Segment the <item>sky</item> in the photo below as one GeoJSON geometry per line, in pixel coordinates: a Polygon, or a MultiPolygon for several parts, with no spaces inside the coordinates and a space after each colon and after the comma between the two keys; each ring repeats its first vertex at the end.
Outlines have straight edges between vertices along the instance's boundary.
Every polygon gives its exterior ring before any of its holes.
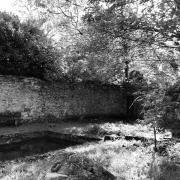
{"type": "Polygon", "coordinates": [[[0,10],[2,11],[6,11],[10,12],[14,11],[13,5],[12,5],[14,1],[15,0],[0,0],[0,10]]]}

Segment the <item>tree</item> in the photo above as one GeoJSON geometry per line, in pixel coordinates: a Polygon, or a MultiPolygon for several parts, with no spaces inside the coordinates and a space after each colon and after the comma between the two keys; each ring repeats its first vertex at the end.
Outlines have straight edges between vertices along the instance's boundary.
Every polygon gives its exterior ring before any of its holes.
{"type": "Polygon", "coordinates": [[[177,70],[178,62],[174,55],[174,49],[178,54],[178,47],[174,44],[171,45],[167,43],[169,40],[173,44],[173,38],[178,35],[178,30],[179,24],[177,16],[175,16],[176,11],[170,7],[174,6],[168,2],[164,1],[122,1],[120,2],[115,0],[111,1],[95,0],[90,2],[91,6],[87,9],[86,13],[83,18],[87,28],[89,32],[90,37],[94,37],[96,33],[96,39],[90,38],[91,44],[90,42],[89,49],[93,50],[94,48],[96,54],[97,50],[102,51],[113,51],[116,55],[119,60],[118,63],[125,67],[128,64],[131,72],[135,67],[135,65],[139,69],[146,69],[147,72],[151,71],[154,73],[153,69],[157,66],[157,67],[163,64],[170,64],[172,68],[177,70]],[[161,53],[166,51],[172,51],[170,60],[161,53]],[[147,53],[149,58],[147,58],[147,53]],[[143,52],[145,49],[145,53],[143,52]]]}
{"type": "MultiPolygon", "coordinates": [[[[35,1],[24,1],[26,6],[33,11],[29,11],[29,13],[36,12],[35,14],[43,15],[47,21],[42,21],[43,23],[41,27],[46,32],[48,32],[47,27],[51,30],[51,35],[54,33],[56,47],[58,47],[63,57],[58,66],[62,66],[62,61],[65,66],[66,72],[77,78],[74,79],[98,79],[101,81],[113,83],[118,83],[125,79],[122,74],[126,74],[126,79],[128,79],[128,70],[141,69],[143,73],[148,74],[146,77],[152,77],[155,72],[162,63],[164,67],[170,65],[170,69],[174,69],[177,73],[178,64],[174,50],[178,51],[178,42],[173,41],[178,35],[178,29],[179,23],[175,6],[172,1],[161,0],[145,1],[140,0],[138,1],[133,0],[129,1],[105,0],[91,0],[87,1],[83,0],[69,1],[61,1],[57,0],[52,2],[39,0],[35,1]],[[168,49],[173,49],[170,60],[162,54],[168,49]],[[45,26],[49,22],[53,20],[53,26],[45,26]],[[168,45],[167,41],[171,41],[172,45],[168,45]],[[149,72],[151,72],[151,76],[149,76],[149,72]]],[[[172,76],[174,76],[174,72],[172,71],[172,76]]]]}
{"type": "Polygon", "coordinates": [[[42,79],[46,79],[50,73],[54,73],[54,58],[56,58],[56,51],[51,45],[47,38],[44,36],[43,32],[31,24],[27,22],[28,23],[21,23],[17,16],[10,15],[6,13],[0,13],[0,40],[1,44],[0,49],[0,73],[4,75],[9,75],[27,76],[36,77],[42,79]]]}

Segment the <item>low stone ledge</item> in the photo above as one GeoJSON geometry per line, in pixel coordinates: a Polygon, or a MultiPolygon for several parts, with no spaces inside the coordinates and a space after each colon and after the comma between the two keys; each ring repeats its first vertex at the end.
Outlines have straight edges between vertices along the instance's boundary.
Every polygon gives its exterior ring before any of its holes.
{"type": "Polygon", "coordinates": [[[37,138],[44,137],[46,133],[45,131],[40,132],[38,131],[36,132],[21,133],[17,133],[5,135],[0,135],[0,146],[3,145],[12,144],[19,143],[23,141],[32,139],[37,138]]]}
{"type": "Polygon", "coordinates": [[[81,144],[86,142],[99,141],[103,139],[99,138],[80,135],[67,134],[50,131],[37,131],[35,132],[17,133],[5,135],[0,135],[0,146],[8,145],[10,144],[14,144],[29,140],[37,138],[51,138],[55,140],[67,140],[71,142],[78,143],[76,144],[81,144]]]}
{"type": "Polygon", "coordinates": [[[69,134],[61,133],[50,131],[46,131],[46,136],[50,138],[55,138],[64,140],[68,140],[72,142],[81,143],[96,141],[98,141],[102,140],[101,138],[88,136],[86,135],[82,136],[84,135],[79,135],[69,134]]]}
{"type": "Polygon", "coordinates": [[[63,174],[55,173],[47,173],[45,177],[45,180],[67,180],[68,178],[68,176],[63,174]]]}
{"type": "Polygon", "coordinates": [[[104,141],[112,141],[122,139],[129,140],[127,141],[134,140],[144,142],[152,141],[154,139],[148,138],[147,138],[139,136],[124,135],[122,136],[123,135],[119,136],[118,134],[113,134],[109,135],[105,135],[104,137],[104,141]]]}

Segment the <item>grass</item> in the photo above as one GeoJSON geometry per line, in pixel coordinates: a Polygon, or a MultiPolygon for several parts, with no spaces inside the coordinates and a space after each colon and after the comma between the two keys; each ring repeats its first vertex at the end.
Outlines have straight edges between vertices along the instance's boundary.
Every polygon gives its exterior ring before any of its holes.
{"type": "MultiPolygon", "coordinates": [[[[86,144],[73,147],[66,148],[65,151],[68,152],[74,152],[89,158],[93,160],[104,167],[116,176],[120,180],[176,180],[180,179],[180,175],[178,167],[176,163],[180,161],[180,143],[170,144],[167,149],[167,156],[162,156],[157,153],[153,152],[153,145],[145,145],[140,141],[136,141],[134,140],[128,141],[124,139],[120,139],[120,140],[95,143],[86,143],[86,144]]],[[[0,171],[0,176],[5,180],[9,180],[13,179],[20,180],[26,179],[29,180],[44,179],[46,174],[49,170],[53,163],[51,158],[54,157],[54,162],[58,157],[60,151],[56,151],[50,153],[44,158],[31,161],[26,160],[1,163],[3,172],[0,171]]],[[[83,129],[78,129],[79,134],[87,134],[91,135],[102,136],[106,134],[120,133],[123,135],[128,135],[149,137],[153,136],[153,130],[148,126],[143,126],[139,124],[133,125],[126,124],[120,123],[105,123],[101,124],[92,124],[87,127],[83,129]]],[[[74,131],[78,131],[75,128],[74,131]]]]}
{"type": "MultiPolygon", "coordinates": [[[[88,144],[65,149],[65,151],[70,152],[75,152],[85,156],[95,161],[103,166],[112,173],[120,180],[176,180],[178,176],[178,170],[175,164],[175,161],[171,161],[169,157],[163,157],[153,152],[153,146],[143,147],[142,143],[138,141],[132,141],[128,142],[124,140],[118,140],[113,142],[101,142],[97,144],[88,144]]],[[[1,179],[9,180],[13,179],[20,180],[34,180],[38,179],[43,180],[46,174],[49,170],[53,163],[52,161],[53,157],[57,160],[58,158],[59,150],[51,154],[46,158],[33,161],[31,162],[25,161],[14,162],[16,161],[7,162],[5,166],[6,171],[5,176],[1,179]]],[[[171,151],[174,148],[174,151],[176,151],[174,147],[170,147],[171,151]]]]}
{"type": "Polygon", "coordinates": [[[104,142],[97,144],[90,144],[82,147],[70,148],[66,149],[67,151],[79,153],[84,155],[104,166],[108,170],[114,174],[118,179],[129,180],[173,180],[180,179],[180,174],[178,174],[179,169],[177,167],[175,160],[180,157],[178,153],[177,147],[173,146],[169,147],[169,155],[165,157],[159,155],[153,151],[153,145],[147,146],[149,147],[144,147],[141,142],[137,141],[132,141],[119,140],[112,142],[104,142]],[[171,154],[173,150],[174,154],[171,154]],[[172,157],[175,158],[173,161],[172,157]]]}
{"type": "Polygon", "coordinates": [[[126,180],[134,179],[138,179],[144,176],[146,180],[147,178],[148,173],[150,162],[151,164],[151,151],[152,147],[148,147],[148,149],[144,147],[141,147],[141,142],[132,141],[128,142],[125,140],[117,140],[119,141],[109,142],[104,142],[97,144],[92,145],[92,144],[86,146],[74,148],[68,148],[67,151],[80,153],[101,164],[108,170],[118,177],[126,180]],[[137,145],[139,146],[137,149],[137,145]]]}

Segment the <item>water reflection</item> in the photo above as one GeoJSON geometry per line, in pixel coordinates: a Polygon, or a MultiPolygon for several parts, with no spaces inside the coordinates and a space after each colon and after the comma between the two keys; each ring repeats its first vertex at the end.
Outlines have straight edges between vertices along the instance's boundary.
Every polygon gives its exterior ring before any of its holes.
{"type": "Polygon", "coordinates": [[[65,148],[71,146],[78,144],[76,143],[64,140],[48,138],[46,138],[42,137],[44,138],[39,138],[31,139],[27,141],[24,141],[19,143],[11,144],[0,146],[0,161],[10,160],[15,159],[22,157],[25,157],[30,155],[41,154],[51,151],[65,148]]]}

